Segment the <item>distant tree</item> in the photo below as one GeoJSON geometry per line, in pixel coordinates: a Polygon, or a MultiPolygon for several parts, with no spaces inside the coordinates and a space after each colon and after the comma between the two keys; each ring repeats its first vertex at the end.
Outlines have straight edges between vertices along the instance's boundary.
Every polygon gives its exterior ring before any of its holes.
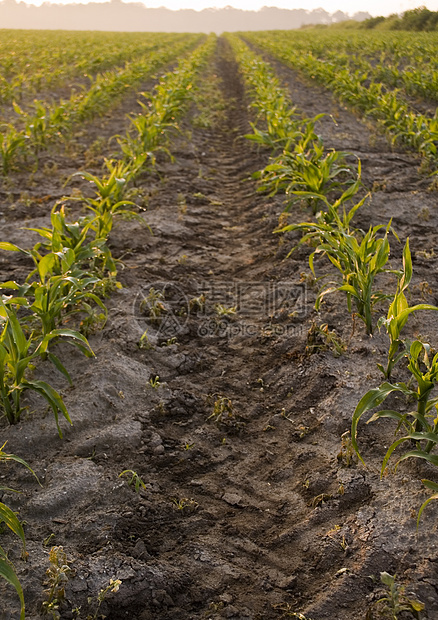
{"type": "Polygon", "coordinates": [[[338,11],[337,11],[331,16],[331,20],[333,23],[337,23],[348,20],[349,18],[348,14],[345,13],[339,10],[338,11]]]}
{"type": "Polygon", "coordinates": [[[379,24],[385,21],[386,18],[382,16],[377,16],[379,17],[374,17],[364,20],[361,24],[361,28],[366,29],[373,29],[379,24]]]}
{"type": "Polygon", "coordinates": [[[404,30],[422,31],[435,29],[437,13],[434,13],[425,7],[423,6],[404,12],[400,21],[400,28],[404,30]]]}
{"type": "Polygon", "coordinates": [[[352,17],[353,20],[361,22],[370,18],[371,17],[369,13],[367,12],[359,11],[361,12],[356,12],[352,17]]]}

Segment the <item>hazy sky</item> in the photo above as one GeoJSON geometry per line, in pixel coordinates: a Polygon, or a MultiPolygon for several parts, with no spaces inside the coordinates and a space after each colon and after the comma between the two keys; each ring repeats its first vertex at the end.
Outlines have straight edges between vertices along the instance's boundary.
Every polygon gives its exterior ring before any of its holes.
{"type": "MultiPolygon", "coordinates": [[[[438,0],[385,0],[385,3],[380,0],[141,0],[149,8],[165,7],[174,10],[185,8],[200,10],[211,7],[221,8],[228,6],[246,10],[257,10],[264,6],[276,6],[282,8],[294,9],[303,8],[311,10],[321,7],[330,13],[340,10],[351,15],[359,11],[366,11],[373,15],[388,15],[392,13],[399,13],[420,6],[425,6],[432,11],[438,11],[438,0]]],[[[28,4],[40,5],[45,0],[23,0],[28,4]]],[[[66,4],[75,0],[52,0],[56,2],[66,4]]],[[[88,0],[76,0],[77,2],[86,3],[88,0]]],[[[96,1],[109,1],[107,0],[92,0],[96,1]]]]}

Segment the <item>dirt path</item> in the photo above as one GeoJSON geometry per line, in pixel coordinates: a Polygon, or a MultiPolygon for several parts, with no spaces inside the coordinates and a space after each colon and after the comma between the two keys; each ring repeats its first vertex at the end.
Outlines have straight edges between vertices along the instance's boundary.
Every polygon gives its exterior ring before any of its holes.
{"type": "MultiPolygon", "coordinates": [[[[50,546],[62,545],[71,566],[60,618],[67,620],[95,613],[97,593],[115,578],[122,580],[118,593],[108,594],[99,611],[110,620],[278,619],[299,611],[312,620],[358,620],[381,594],[379,571],[395,572],[427,605],[431,619],[438,610],[434,563],[438,558],[434,505],[428,509],[427,523],[416,538],[414,518],[424,496],[416,469],[409,465],[380,481],[378,472],[383,445],[392,434],[382,423],[359,430],[368,470],[339,458],[342,434],[349,429],[357,398],[379,380],[374,361],[386,350],[383,336],[368,339],[359,325],[352,337],[351,321],[342,298],[330,297],[318,318],[313,309],[316,292],[308,278],[307,247],[283,261],[292,243],[272,234],[282,209],[282,198],[269,199],[257,193],[250,175],[267,161],[240,137],[249,130],[247,103],[235,64],[221,39],[213,65],[226,105],[226,119],[210,128],[198,127],[195,112],[174,145],[175,163],[161,162],[158,176],[138,182],[150,197],[146,220],[155,234],[133,222],[121,222],[111,238],[112,250],[124,261],[119,276],[124,288],[109,299],[109,320],[104,330],[90,338],[97,359],[85,360],[73,351],[63,351],[76,385],[71,389],[45,364],[36,371],[62,389],[74,426],[63,425],[64,439],[59,440],[54,423],[37,400],[30,402],[32,413],[16,427],[1,427],[9,450],[26,458],[38,473],[42,486],[11,464],[5,471],[9,485],[24,491],[20,496],[4,492],[4,500],[26,521],[29,561],[20,562],[18,546],[5,536],[27,596],[28,618],[39,619],[50,546]],[[338,358],[317,337],[315,354],[308,353],[308,333],[314,321],[327,323],[350,347],[338,358]],[[136,493],[119,474],[126,469],[136,472],[147,486],[136,493]]],[[[378,193],[364,219],[387,214],[389,199],[398,204],[397,223],[409,230],[416,221],[415,235],[427,250],[437,215],[430,204],[430,220],[418,221],[411,203],[432,200],[427,192],[418,193],[395,198],[388,188],[378,193]]],[[[25,266],[9,255],[0,265],[2,279],[22,276],[25,266]]],[[[434,285],[427,257],[417,257],[416,295],[420,295],[423,275],[434,285]]],[[[0,582],[0,591],[5,620],[15,603],[14,593],[0,582]]],[[[2,234],[30,239],[6,214],[2,234]]],[[[412,327],[438,341],[435,322],[428,318],[412,327]]],[[[360,132],[360,125],[347,125],[347,117],[339,119],[340,132],[360,132]]],[[[396,174],[398,161],[387,159],[388,175],[396,174]]],[[[304,219],[308,214],[297,211],[294,217],[304,219]]]]}

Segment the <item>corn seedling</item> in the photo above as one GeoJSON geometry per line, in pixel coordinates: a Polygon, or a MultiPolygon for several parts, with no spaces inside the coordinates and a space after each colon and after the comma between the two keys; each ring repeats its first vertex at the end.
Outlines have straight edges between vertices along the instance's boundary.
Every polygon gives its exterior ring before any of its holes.
{"type": "Polygon", "coordinates": [[[26,141],[26,137],[23,133],[18,131],[11,125],[0,132],[0,162],[3,175],[7,175],[11,169],[14,161],[18,156],[18,155],[23,153],[26,141]]]}
{"type": "MultiPolygon", "coordinates": [[[[404,413],[390,409],[379,410],[373,414],[368,423],[383,418],[393,419],[397,422],[396,433],[402,429],[405,434],[391,444],[384,457],[381,469],[381,476],[383,476],[387,465],[392,454],[398,447],[406,442],[413,443],[416,448],[401,455],[396,463],[395,470],[402,461],[411,458],[420,458],[438,467],[438,455],[432,453],[438,442],[438,397],[430,398],[431,393],[438,381],[438,352],[432,357],[430,345],[417,340],[411,344],[408,354],[409,362],[407,367],[411,374],[411,379],[410,383],[393,383],[385,382],[378,388],[373,389],[366,393],[359,402],[353,415],[351,435],[353,446],[360,460],[364,462],[359,452],[357,441],[357,428],[359,420],[364,413],[380,405],[390,394],[398,393],[417,403],[417,409],[404,413]],[[409,384],[414,381],[418,389],[412,389],[409,384]]],[[[435,485],[427,481],[426,487],[436,490],[435,485]]],[[[422,505],[418,520],[429,501],[422,505]]]]}
{"type": "Polygon", "coordinates": [[[305,223],[287,226],[280,231],[300,230],[305,233],[298,245],[311,241],[315,244],[316,248],[309,257],[309,266],[314,276],[314,260],[316,255],[320,254],[325,255],[338,270],[342,278],[342,283],[338,284],[330,283],[321,290],[316,300],[315,309],[319,309],[321,302],[325,295],[337,291],[346,292],[348,309],[352,313],[352,302],[354,302],[357,316],[365,323],[367,334],[373,334],[372,313],[375,305],[388,297],[384,294],[374,290],[374,280],[377,275],[388,271],[385,267],[389,257],[390,248],[388,238],[391,222],[385,227],[378,225],[370,228],[366,234],[359,230],[350,229],[350,222],[357,209],[362,205],[366,197],[350,209],[348,213],[344,212],[342,219],[338,213],[338,208],[343,200],[342,196],[333,206],[326,202],[328,209],[327,213],[320,213],[317,219],[317,223],[305,223]],[[377,233],[384,227],[384,234],[381,238],[377,233]]]}
{"type": "MultiPolygon", "coordinates": [[[[58,418],[60,412],[71,425],[70,418],[62,398],[58,392],[46,382],[39,380],[30,380],[25,377],[26,370],[32,368],[37,358],[46,353],[54,365],[69,379],[68,373],[56,356],[47,352],[50,341],[65,334],[67,337],[76,338],[70,330],[55,330],[40,340],[35,342],[32,336],[26,336],[14,310],[0,299],[0,317],[3,327],[0,337],[0,405],[9,423],[17,424],[24,409],[21,404],[21,397],[27,389],[38,393],[45,399],[53,412],[60,437],[62,436],[58,418]]],[[[85,340],[80,334],[78,340],[85,340]]]]}
{"type": "Polygon", "coordinates": [[[100,178],[87,172],[74,173],[95,185],[95,198],[80,197],[86,204],[88,209],[94,214],[94,218],[91,227],[95,232],[97,239],[106,239],[112,230],[114,217],[119,216],[126,219],[135,219],[145,225],[144,219],[135,211],[127,207],[137,206],[132,201],[125,199],[129,181],[133,177],[135,170],[131,162],[127,163],[120,161],[107,160],[106,164],[109,174],[100,178]]]}
{"type": "Polygon", "coordinates": [[[140,489],[145,489],[146,485],[138,474],[133,470],[128,469],[123,471],[119,474],[119,478],[125,476],[129,476],[128,485],[133,486],[136,493],[139,493],[140,489]]]}
{"type": "Polygon", "coordinates": [[[303,141],[298,143],[292,152],[285,151],[274,159],[264,170],[256,175],[260,180],[259,191],[269,192],[270,197],[281,191],[288,196],[292,195],[295,197],[288,200],[286,210],[290,209],[293,203],[298,200],[305,199],[313,214],[317,213],[319,204],[321,200],[321,195],[325,196],[334,190],[343,186],[352,184],[351,177],[352,168],[346,164],[345,159],[347,153],[336,151],[330,151],[324,154],[324,148],[321,141],[316,139],[309,145],[308,136],[303,141]]]}
{"type": "Polygon", "coordinates": [[[384,375],[387,380],[391,380],[391,375],[396,364],[402,359],[408,357],[408,352],[405,340],[401,340],[401,332],[408,319],[410,314],[419,310],[438,310],[437,307],[427,304],[418,304],[414,306],[409,306],[405,295],[412,278],[412,262],[408,239],[406,242],[403,253],[403,269],[398,280],[397,289],[394,298],[389,307],[387,317],[381,317],[377,324],[379,328],[383,326],[386,329],[390,342],[387,365],[385,369],[380,363],[378,367],[384,375]]]}

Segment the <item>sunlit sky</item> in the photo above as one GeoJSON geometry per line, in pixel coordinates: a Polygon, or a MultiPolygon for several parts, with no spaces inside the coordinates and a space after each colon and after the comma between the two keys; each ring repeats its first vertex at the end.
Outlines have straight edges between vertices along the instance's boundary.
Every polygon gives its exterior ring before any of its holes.
{"type": "MultiPolygon", "coordinates": [[[[149,8],[165,7],[174,10],[189,8],[197,10],[214,7],[219,8],[230,6],[245,10],[258,10],[264,6],[275,6],[280,8],[312,10],[318,8],[324,8],[328,13],[333,13],[339,10],[351,15],[360,11],[365,11],[374,16],[381,15],[388,15],[392,13],[398,13],[421,6],[425,6],[432,11],[438,11],[438,0],[386,0],[382,3],[382,0],[140,0],[149,8]]],[[[23,0],[28,4],[40,5],[45,0],[23,0]]],[[[73,2],[73,0],[51,0],[55,2],[65,4],[73,2]]],[[[88,0],[74,0],[80,3],[87,3],[88,0]]],[[[109,1],[107,0],[92,0],[96,1],[109,1]]]]}

